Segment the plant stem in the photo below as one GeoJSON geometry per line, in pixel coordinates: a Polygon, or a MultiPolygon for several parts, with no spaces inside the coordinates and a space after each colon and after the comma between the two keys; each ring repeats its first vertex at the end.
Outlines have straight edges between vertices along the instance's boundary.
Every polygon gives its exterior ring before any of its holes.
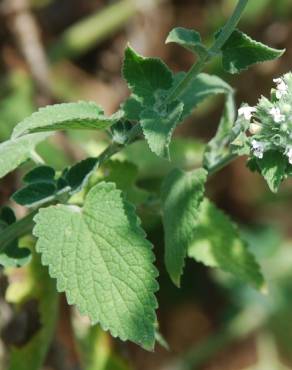
{"type": "Polygon", "coordinates": [[[194,79],[202,70],[212,57],[218,53],[221,49],[232,33],[235,29],[246,6],[249,0],[239,0],[235,9],[233,13],[221,31],[220,34],[206,54],[202,57],[199,58],[197,62],[193,65],[182,81],[176,86],[168,96],[165,103],[168,103],[174,100],[180,96],[184,91],[188,85],[190,81],[194,79]]]}
{"type": "Polygon", "coordinates": [[[216,163],[212,166],[207,169],[209,177],[210,176],[211,176],[219,171],[230,163],[237,158],[237,155],[232,153],[227,155],[222,158],[216,163]]]}

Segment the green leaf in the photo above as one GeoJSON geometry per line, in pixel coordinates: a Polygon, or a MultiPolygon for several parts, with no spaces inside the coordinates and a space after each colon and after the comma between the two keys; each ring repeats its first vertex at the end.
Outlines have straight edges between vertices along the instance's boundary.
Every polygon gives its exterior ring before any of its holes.
{"type": "Polygon", "coordinates": [[[21,313],[21,306],[27,302],[37,302],[38,306],[38,319],[40,323],[40,327],[29,339],[24,345],[11,348],[8,370],[38,370],[42,368],[44,362],[55,332],[58,315],[58,295],[56,290],[54,281],[49,276],[46,268],[42,267],[37,255],[34,254],[32,261],[22,273],[23,277],[20,282],[18,281],[9,286],[6,296],[8,302],[17,304],[17,308],[21,313]]]}
{"type": "MultiPolygon", "coordinates": [[[[18,246],[18,240],[16,239],[10,243],[0,254],[0,265],[4,267],[21,267],[27,264],[31,259],[31,253],[29,249],[21,247],[20,249],[18,246]]],[[[6,228],[9,225],[13,224],[16,220],[14,213],[9,207],[5,207],[1,209],[0,216],[0,232],[6,228]]]]}
{"type": "Polygon", "coordinates": [[[55,171],[52,167],[44,165],[43,165],[36,167],[26,174],[23,178],[23,182],[29,184],[31,184],[37,182],[54,182],[55,180],[55,171]]]}
{"type": "Polygon", "coordinates": [[[28,135],[24,137],[9,140],[0,144],[0,178],[4,177],[7,174],[12,171],[24,162],[31,157],[31,152],[33,151],[37,144],[46,139],[50,134],[41,134],[34,134],[28,135]]]}
{"type": "MultiPolygon", "coordinates": [[[[190,115],[200,102],[211,96],[219,94],[228,94],[233,93],[233,89],[225,82],[217,76],[201,73],[189,83],[188,87],[184,91],[180,96],[179,99],[183,102],[184,106],[182,117],[182,119],[190,115]]],[[[181,72],[175,75],[175,85],[179,83],[185,76],[185,72],[181,72]]]]}
{"type": "Polygon", "coordinates": [[[123,161],[113,160],[108,162],[102,166],[104,180],[108,182],[114,182],[118,189],[122,190],[126,197],[129,201],[135,204],[139,204],[145,201],[148,196],[147,192],[137,187],[136,183],[138,176],[138,169],[136,165],[128,161],[123,161]]]}
{"type": "Polygon", "coordinates": [[[14,129],[12,137],[14,138],[35,132],[60,130],[71,129],[104,129],[110,127],[117,120],[113,117],[106,117],[102,109],[93,102],[85,102],[81,101],[76,103],[67,103],[52,105],[40,109],[19,123],[14,129]]]}
{"type": "Polygon", "coordinates": [[[157,155],[165,158],[169,158],[169,146],[173,132],[180,120],[183,109],[183,103],[179,102],[174,102],[167,107],[167,111],[164,115],[152,109],[147,109],[142,112],[140,121],[143,131],[143,132],[151,150],[157,155]]]}
{"type": "Polygon", "coordinates": [[[51,182],[46,182],[35,182],[28,185],[19,190],[13,194],[12,199],[17,203],[23,206],[30,207],[34,207],[41,204],[46,202],[51,199],[54,195],[57,189],[55,184],[51,182]]]}
{"type": "Polygon", "coordinates": [[[140,119],[140,115],[143,109],[143,107],[142,103],[138,97],[134,95],[132,95],[123,103],[121,108],[124,113],[126,119],[130,120],[131,121],[139,121],[140,119]]]}
{"type": "Polygon", "coordinates": [[[176,43],[190,51],[201,56],[205,56],[208,52],[207,48],[202,44],[201,36],[200,35],[197,31],[180,27],[176,28],[174,28],[169,34],[166,40],[166,43],[176,43]]]}
{"type": "Polygon", "coordinates": [[[282,153],[275,151],[270,150],[264,153],[263,159],[257,159],[256,162],[259,170],[261,174],[265,179],[271,191],[275,193],[277,192],[282,181],[284,180],[288,163],[287,159],[283,157],[282,153]]]}
{"type": "Polygon", "coordinates": [[[180,280],[183,270],[188,248],[189,248],[194,238],[195,229],[194,225],[198,214],[198,208],[203,198],[207,173],[204,169],[198,169],[192,172],[184,172],[178,169],[174,169],[165,179],[161,190],[163,205],[163,221],[165,236],[165,262],[167,270],[173,282],[178,286],[180,285],[180,280]]]}
{"type": "Polygon", "coordinates": [[[146,349],[153,349],[154,341],[154,327],[156,319],[155,311],[157,304],[154,293],[159,288],[155,280],[157,272],[153,264],[154,256],[151,250],[151,245],[147,240],[132,206],[124,200],[119,190],[111,183],[99,183],[91,189],[87,196],[82,209],[76,206],[59,205],[41,209],[39,213],[35,218],[36,225],[33,231],[34,235],[39,238],[35,249],[42,254],[42,263],[49,266],[50,275],[57,279],[57,291],[65,291],[69,304],[76,304],[82,314],[88,315],[92,323],[100,323],[104,330],[109,330],[114,337],[118,336],[123,340],[130,340],[141,345],[146,349]]]}
{"type": "Polygon", "coordinates": [[[238,30],[235,30],[227,41],[222,48],[222,60],[224,69],[228,72],[232,74],[240,73],[241,71],[245,70],[250,66],[257,63],[269,61],[276,59],[282,56],[285,50],[281,50],[275,49],[254,40],[245,34],[238,30]]]}
{"type": "Polygon", "coordinates": [[[254,257],[249,251],[245,242],[241,238],[237,228],[226,215],[207,199],[205,198],[200,207],[197,219],[194,222],[193,226],[195,229],[194,237],[188,248],[188,255],[198,261],[203,263],[208,266],[213,267],[217,267],[232,274],[239,279],[247,282],[260,289],[263,286],[264,280],[259,266],[254,257]]]}
{"type": "Polygon", "coordinates": [[[98,159],[93,157],[91,157],[77,163],[70,168],[67,172],[64,177],[65,180],[71,188],[73,192],[79,191],[87,182],[90,176],[95,170],[98,166],[98,159]]]}
{"type": "Polygon", "coordinates": [[[172,73],[164,63],[159,58],[145,58],[136,53],[132,48],[128,47],[125,51],[125,56],[123,68],[123,76],[132,92],[138,97],[144,106],[151,107],[156,101],[154,94],[159,90],[167,90],[171,88],[173,80],[172,73]]]}

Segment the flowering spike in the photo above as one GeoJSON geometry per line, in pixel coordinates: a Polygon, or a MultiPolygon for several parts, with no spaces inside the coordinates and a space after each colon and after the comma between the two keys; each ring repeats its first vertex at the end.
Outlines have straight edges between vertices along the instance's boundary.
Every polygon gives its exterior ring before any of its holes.
{"type": "Polygon", "coordinates": [[[282,155],[285,162],[292,164],[292,74],[291,72],[273,80],[277,85],[276,96],[272,89],[272,96],[271,100],[264,97],[261,97],[256,107],[243,106],[239,110],[239,116],[242,116],[247,119],[254,118],[254,122],[251,123],[248,128],[251,135],[252,136],[247,139],[249,143],[251,156],[262,159],[266,151],[274,151],[278,152],[282,155]]]}

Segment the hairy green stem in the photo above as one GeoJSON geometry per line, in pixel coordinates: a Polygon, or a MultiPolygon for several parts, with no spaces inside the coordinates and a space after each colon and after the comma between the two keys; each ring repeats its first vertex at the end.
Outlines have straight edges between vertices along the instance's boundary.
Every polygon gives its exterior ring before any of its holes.
{"type": "Polygon", "coordinates": [[[184,91],[188,85],[203,69],[205,65],[209,62],[212,57],[218,53],[230,36],[235,29],[248,2],[248,0],[239,0],[237,5],[233,13],[221,31],[220,34],[206,54],[202,57],[199,58],[197,62],[193,65],[182,81],[173,89],[166,99],[166,104],[174,100],[180,96],[184,91]]]}
{"type": "Polygon", "coordinates": [[[225,167],[238,157],[236,154],[233,154],[231,153],[223,157],[216,163],[212,166],[207,169],[209,177],[210,176],[211,176],[219,171],[225,167]]]}

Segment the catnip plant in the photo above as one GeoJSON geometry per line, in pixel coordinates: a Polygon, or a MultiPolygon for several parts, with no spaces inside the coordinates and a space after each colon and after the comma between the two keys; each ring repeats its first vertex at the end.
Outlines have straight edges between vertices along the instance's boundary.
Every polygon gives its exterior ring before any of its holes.
{"type": "MultiPolygon", "coordinates": [[[[237,74],[255,64],[279,58],[284,52],[255,41],[236,27],[249,0],[239,0],[233,13],[224,26],[215,34],[213,44],[208,48],[197,31],[178,27],[169,32],[166,42],[178,44],[196,56],[196,61],[188,72],[173,73],[163,61],[157,58],[144,58],[128,45],[125,51],[122,74],[129,87],[130,95],[113,115],[107,117],[101,108],[93,102],[83,101],[52,105],[42,108],[16,125],[10,140],[0,144],[0,177],[4,176],[25,162],[32,161],[36,165],[22,178],[23,186],[11,196],[15,202],[27,208],[27,215],[17,221],[11,208],[2,208],[0,220],[0,264],[5,268],[32,264],[36,270],[41,265],[48,266],[49,276],[56,280],[57,292],[65,292],[68,303],[76,306],[80,313],[89,317],[92,324],[98,324],[114,337],[134,342],[147,350],[153,350],[159,329],[156,314],[158,304],[155,294],[158,289],[154,250],[143,229],[136,211],[137,206],[151,207],[153,200],[148,201],[147,194],[134,186],[135,182],[127,163],[112,161],[112,157],[138,140],[145,140],[150,151],[167,162],[172,160],[170,146],[175,128],[183,122],[205,98],[218,94],[225,94],[225,107],[216,134],[205,147],[203,162],[199,168],[187,171],[177,166],[166,175],[162,182],[160,195],[156,196],[157,212],[162,218],[165,242],[165,264],[171,280],[179,287],[186,257],[190,257],[208,266],[221,269],[260,290],[265,288],[264,278],[255,258],[248,249],[234,222],[209,199],[205,195],[205,185],[209,178],[240,156],[246,156],[248,167],[264,176],[271,191],[276,192],[283,180],[292,174],[292,74],[288,73],[281,77],[275,75],[270,97],[261,97],[255,107],[243,103],[237,110],[234,99],[234,89],[220,78],[202,71],[213,58],[221,58],[225,72],[237,74]],[[97,157],[89,157],[60,172],[42,162],[35,147],[58,130],[105,130],[110,138],[107,148],[97,157]],[[20,247],[18,242],[30,234],[34,241],[30,248],[20,247]],[[112,175],[109,179],[105,174],[110,167],[112,175]]],[[[56,298],[48,298],[40,310],[41,315],[56,310],[56,298]]],[[[49,297],[55,289],[54,280],[47,278],[48,291],[39,293],[49,297]]],[[[51,338],[54,323],[51,319],[43,329],[46,337],[51,338]]],[[[44,358],[45,350],[39,357],[39,361],[44,358]]]]}

